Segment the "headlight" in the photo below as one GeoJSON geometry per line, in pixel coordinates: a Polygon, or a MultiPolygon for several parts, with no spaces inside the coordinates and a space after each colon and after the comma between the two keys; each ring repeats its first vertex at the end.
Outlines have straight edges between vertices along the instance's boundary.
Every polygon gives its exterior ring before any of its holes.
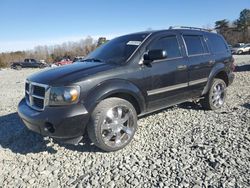
{"type": "Polygon", "coordinates": [[[50,89],[49,104],[49,105],[53,106],[54,105],[65,105],[74,104],[78,102],[79,101],[80,91],[80,87],[78,86],[69,86],[65,87],[53,87],[50,89]]]}

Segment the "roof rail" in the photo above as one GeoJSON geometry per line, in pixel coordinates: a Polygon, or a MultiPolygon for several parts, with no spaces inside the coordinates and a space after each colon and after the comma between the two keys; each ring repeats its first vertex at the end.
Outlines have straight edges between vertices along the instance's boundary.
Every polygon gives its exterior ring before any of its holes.
{"type": "Polygon", "coordinates": [[[215,32],[215,30],[213,29],[207,29],[195,27],[183,26],[170,26],[169,29],[186,29],[195,30],[204,31],[211,32],[215,32]]]}

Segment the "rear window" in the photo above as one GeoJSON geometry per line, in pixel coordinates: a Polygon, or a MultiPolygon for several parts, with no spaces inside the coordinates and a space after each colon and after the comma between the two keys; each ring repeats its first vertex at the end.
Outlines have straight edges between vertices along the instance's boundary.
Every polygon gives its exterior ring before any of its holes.
{"type": "Polygon", "coordinates": [[[228,49],[227,45],[222,37],[216,34],[210,34],[208,35],[208,39],[209,41],[211,46],[211,50],[214,54],[223,53],[228,51],[228,49]]]}
{"type": "Polygon", "coordinates": [[[208,49],[206,44],[204,40],[204,37],[200,35],[184,35],[183,37],[186,44],[188,55],[197,55],[201,54],[208,53],[208,49]]]}

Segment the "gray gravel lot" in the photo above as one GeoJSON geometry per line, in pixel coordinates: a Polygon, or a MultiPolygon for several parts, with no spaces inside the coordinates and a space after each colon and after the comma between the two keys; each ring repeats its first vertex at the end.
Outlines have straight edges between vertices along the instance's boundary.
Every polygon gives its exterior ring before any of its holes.
{"type": "Polygon", "coordinates": [[[8,69],[0,71],[0,187],[119,187],[226,187],[250,187],[250,55],[235,56],[237,66],[235,82],[228,89],[228,97],[226,105],[219,111],[203,111],[198,104],[187,103],[169,108],[139,119],[139,127],[134,139],[129,146],[119,152],[105,153],[93,146],[86,137],[82,144],[77,146],[66,145],[55,143],[50,139],[44,139],[39,135],[26,129],[20,121],[16,112],[18,103],[24,94],[24,81],[27,76],[39,70],[29,69],[18,71],[8,69]]]}

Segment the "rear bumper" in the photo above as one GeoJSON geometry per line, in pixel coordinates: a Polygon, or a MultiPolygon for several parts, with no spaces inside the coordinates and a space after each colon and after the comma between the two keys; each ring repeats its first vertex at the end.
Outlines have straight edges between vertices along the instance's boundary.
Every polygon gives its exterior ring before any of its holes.
{"type": "Polygon", "coordinates": [[[25,99],[22,99],[18,106],[18,113],[27,128],[42,135],[47,136],[61,140],[68,140],[78,138],[83,136],[85,129],[89,120],[89,114],[83,105],[84,104],[77,104],[68,106],[58,107],[47,107],[41,112],[30,108],[26,103],[25,99]]]}

